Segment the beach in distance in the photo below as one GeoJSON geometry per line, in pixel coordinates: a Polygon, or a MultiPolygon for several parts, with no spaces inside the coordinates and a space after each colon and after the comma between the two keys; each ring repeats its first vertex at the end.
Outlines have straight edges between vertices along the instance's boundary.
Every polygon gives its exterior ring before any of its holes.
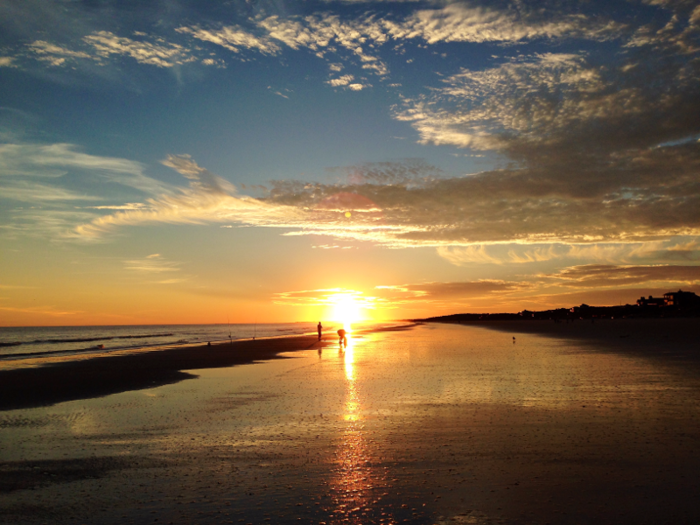
{"type": "Polygon", "coordinates": [[[351,331],[346,348],[340,347],[335,333],[289,337],[104,355],[90,358],[36,358],[17,368],[4,361],[0,376],[0,520],[9,523],[369,523],[468,524],[697,523],[700,519],[697,474],[700,463],[700,382],[698,327],[694,319],[617,320],[563,322],[404,323],[382,329],[351,331]]]}

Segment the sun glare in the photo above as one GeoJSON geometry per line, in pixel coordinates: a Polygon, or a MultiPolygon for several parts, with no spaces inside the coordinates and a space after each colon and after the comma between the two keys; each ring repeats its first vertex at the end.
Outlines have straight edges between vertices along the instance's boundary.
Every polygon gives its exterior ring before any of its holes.
{"type": "Polygon", "coordinates": [[[347,333],[351,332],[352,323],[362,320],[361,305],[352,294],[336,294],[332,297],[333,309],[333,319],[337,322],[341,322],[347,333]]]}

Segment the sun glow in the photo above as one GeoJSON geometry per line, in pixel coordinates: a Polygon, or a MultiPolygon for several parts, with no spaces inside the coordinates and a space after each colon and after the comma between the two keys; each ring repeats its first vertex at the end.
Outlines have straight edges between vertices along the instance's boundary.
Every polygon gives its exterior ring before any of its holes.
{"type": "Polygon", "coordinates": [[[341,322],[346,332],[350,333],[352,324],[363,319],[361,311],[362,307],[361,303],[357,301],[355,295],[344,293],[333,294],[331,298],[333,305],[333,319],[338,322],[341,322]]]}

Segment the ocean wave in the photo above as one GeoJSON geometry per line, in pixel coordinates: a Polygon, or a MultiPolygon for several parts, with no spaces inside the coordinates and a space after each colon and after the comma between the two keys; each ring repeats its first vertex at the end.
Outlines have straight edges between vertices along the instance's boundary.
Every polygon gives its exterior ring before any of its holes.
{"type": "Polygon", "coordinates": [[[162,346],[174,346],[178,344],[186,343],[186,341],[179,341],[175,343],[157,343],[141,346],[128,346],[105,348],[104,345],[99,345],[83,348],[62,349],[58,350],[51,350],[36,352],[30,352],[6,354],[0,354],[0,360],[12,360],[20,358],[33,358],[64,354],[68,355],[92,352],[111,352],[123,350],[131,350],[141,348],[146,348],[162,346]]]}
{"type": "Polygon", "coordinates": [[[173,333],[157,333],[155,334],[132,335],[112,336],[104,336],[85,338],[50,339],[42,340],[34,340],[33,343],[42,344],[56,344],[80,342],[85,342],[102,341],[118,339],[137,339],[161,337],[173,336],[173,333]]]}

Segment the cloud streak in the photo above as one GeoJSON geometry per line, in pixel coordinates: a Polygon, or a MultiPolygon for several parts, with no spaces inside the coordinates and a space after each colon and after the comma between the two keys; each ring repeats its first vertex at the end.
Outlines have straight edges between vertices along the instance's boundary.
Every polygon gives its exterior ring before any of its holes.
{"type": "MultiPolygon", "coordinates": [[[[33,184],[39,192],[43,188],[37,183],[28,182],[32,179],[58,179],[73,171],[93,175],[115,183],[133,188],[148,194],[160,194],[169,190],[168,186],[145,175],[143,164],[123,158],[96,156],[81,152],[77,146],[64,143],[56,144],[0,144],[0,183],[12,180],[18,189],[23,187],[30,191],[33,184]]],[[[68,194],[72,193],[56,187],[54,191],[58,195],[62,192],[68,194]]]]}
{"type": "MultiPolygon", "coordinates": [[[[442,247],[440,254],[449,260],[494,262],[498,259],[513,262],[541,261],[563,256],[585,256],[583,248],[534,247],[528,251],[513,250],[505,256],[480,246],[505,243],[534,244],[597,245],[600,251],[605,243],[629,244],[664,240],[674,236],[700,236],[700,204],[697,196],[687,196],[683,188],[694,183],[693,163],[676,160],[667,151],[655,150],[648,154],[666,156],[666,167],[676,165],[680,171],[676,176],[669,170],[666,178],[653,184],[651,177],[638,187],[631,186],[626,179],[615,188],[614,182],[576,181],[573,187],[556,180],[536,179],[529,170],[505,170],[457,178],[435,178],[435,169],[429,166],[393,164],[344,170],[353,183],[331,185],[288,181],[275,184],[267,197],[260,199],[240,195],[232,185],[197,165],[189,156],[170,156],[163,163],[190,179],[190,187],[148,200],[141,208],[103,216],[78,230],[79,235],[98,236],[115,226],[148,223],[192,223],[223,222],[288,229],[286,235],[328,235],[338,239],[366,241],[393,247],[429,246],[442,247]],[[411,173],[412,177],[401,180],[401,173],[411,173]],[[376,184],[372,177],[382,179],[384,184],[376,184]]],[[[675,147],[694,152],[698,144],[675,147]]],[[[643,159],[638,157],[636,164],[642,166],[643,159]]]]}
{"type": "Polygon", "coordinates": [[[564,286],[580,288],[599,288],[646,285],[651,286],[666,283],[670,285],[686,285],[691,286],[700,284],[700,266],[679,266],[663,265],[641,266],[597,265],[584,265],[567,268],[549,277],[560,281],[564,286]]]}
{"type": "Polygon", "coordinates": [[[82,38],[86,43],[90,45],[98,56],[107,58],[113,55],[118,55],[131,57],[139,63],[166,68],[184,64],[196,60],[187,49],[180,45],[166,42],[163,38],[156,38],[155,42],[142,41],[118,36],[108,31],[100,31],[82,38]]]}
{"type": "Polygon", "coordinates": [[[286,227],[299,223],[299,211],[290,207],[269,204],[250,197],[237,195],[235,187],[223,179],[196,164],[188,155],[170,155],[162,162],[190,180],[189,187],[176,190],[172,193],[147,200],[143,207],[122,211],[97,218],[76,228],[75,235],[82,238],[96,238],[118,226],[137,225],[152,223],[191,224],[203,224],[209,222],[235,222],[257,226],[286,227]]]}

